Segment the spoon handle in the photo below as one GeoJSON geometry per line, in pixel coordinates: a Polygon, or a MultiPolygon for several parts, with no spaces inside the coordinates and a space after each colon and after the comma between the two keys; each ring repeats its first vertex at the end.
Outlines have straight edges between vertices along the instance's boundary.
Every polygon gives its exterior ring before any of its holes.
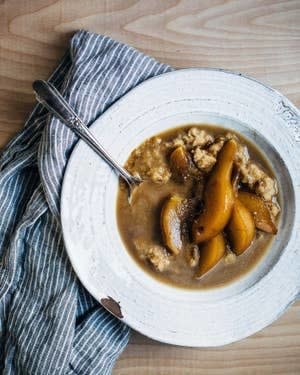
{"type": "Polygon", "coordinates": [[[138,180],[127,172],[118,162],[111,157],[101,145],[88,128],[78,116],[59,92],[51,83],[41,80],[37,80],[33,82],[33,88],[36,94],[36,99],[50,111],[53,114],[57,117],[67,126],[80,138],[82,139],[118,173],[130,186],[133,184],[138,182],[138,180]]]}

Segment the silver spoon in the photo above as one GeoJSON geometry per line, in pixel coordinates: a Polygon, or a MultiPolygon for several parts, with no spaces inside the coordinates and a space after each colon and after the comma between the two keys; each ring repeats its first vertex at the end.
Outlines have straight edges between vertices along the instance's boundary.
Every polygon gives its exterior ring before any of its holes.
{"type": "Polygon", "coordinates": [[[101,145],[91,132],[54,86],[50,83],[42,80],[37,80],[33,82],[33,88],[36,94],[36,99],[43,105],[53,114],[57,117],[77,135],[81,139],[86,143],[105,161],[109,164],[120,177],[122,177],[129,187],[129,203],[134,188],[139,185],[142,181],[140,178],[133,176],[126,170],[115,160],[107,152],[101,145]]]}

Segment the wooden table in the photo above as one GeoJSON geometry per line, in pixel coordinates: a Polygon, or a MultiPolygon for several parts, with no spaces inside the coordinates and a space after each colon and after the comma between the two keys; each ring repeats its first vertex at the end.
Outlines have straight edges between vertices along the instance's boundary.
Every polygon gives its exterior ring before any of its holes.
{"type": "MultiPolygon", "coordinates": [[[[47,77],[63,54],[69,38],[77,29],[82,28],[105,34],[132,45],[164,62],[176,67],[222,67],[251,75],[279,90],[299,106],[300,100],[300,1],[248,0],[234,1],[212,0],[140,0],[65,0],[61,1],[47,0],[0,0],[0,147],[4,145],[22,126],[34,103],[31,84],[34,79],[47,77]]],[[[157,343],[134,332],[129,345],[114,368],[114,375],[173,374],[300,374],[300,302],[293,305],[278,321],[259,333],[241,342],[215,349],[196,349],[176,347],[157,343]]]]}

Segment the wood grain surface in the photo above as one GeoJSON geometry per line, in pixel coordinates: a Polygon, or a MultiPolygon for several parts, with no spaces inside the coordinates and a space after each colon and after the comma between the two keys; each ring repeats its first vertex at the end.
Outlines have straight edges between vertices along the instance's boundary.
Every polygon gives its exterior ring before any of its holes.
{"type": "MultiPolygon", "coordinates": [[[[298,106],[300,105],[300,1],[248,0],[233,1],[215,0],[64,0],[60,1],[38,0],[0,0],[0,147],[4,145],[22,126],[34,103],[31,84],[34,79],[47,77],[59,61],[68,45],[69,38],[76,30],[83,28],[108,35],[132,45],[162,61],[176,67],[220,67],[239,71],[255,77],[279,90],[298,106]]],[[[173,374],[300,374],[300,302],[293,305],[284,316],[263,331],[241,342],[215,349],[199,349],[183,348],[159,344],[134,332],[129,345],[119,360],[114,370],[114,375],[173,374]]]]}

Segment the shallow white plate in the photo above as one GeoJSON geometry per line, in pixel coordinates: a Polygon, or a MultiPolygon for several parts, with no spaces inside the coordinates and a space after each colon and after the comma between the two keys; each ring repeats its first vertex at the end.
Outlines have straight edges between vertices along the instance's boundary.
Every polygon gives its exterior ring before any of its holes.
{"type": "Polygon", "coordinates": [[[299,189],[300,183],[299,112],[284,96],[252,79],[227,71],[208,69],[189,69],[171,72],[144,82],[115,104],[92,125],[91,129],[108,151],[123,164],[132,150],[147,138],[166,129],[189,123],[206,123],[217,124],[237,130],[256,143],[265,153],[273,167],[279,181],[282,209],[279,231],[271,249],[253,271],[237,281],[221,288],[203,291],[183,290],[160,283],[142,270],[126,251],[118,233],[116,219],[116,198],[118,186],[118,179],[108,166],[81,141],[73,151],[65,175],[61,200],[61,216],[65,245],[75,271],[87,290],[108,309],[134,329],[157,340],[178,345],[197,346],[215,346],[222,345],[241,339],[254,333],[271,323],[293,302],[300,289],[300,230],[299,189]]]}

